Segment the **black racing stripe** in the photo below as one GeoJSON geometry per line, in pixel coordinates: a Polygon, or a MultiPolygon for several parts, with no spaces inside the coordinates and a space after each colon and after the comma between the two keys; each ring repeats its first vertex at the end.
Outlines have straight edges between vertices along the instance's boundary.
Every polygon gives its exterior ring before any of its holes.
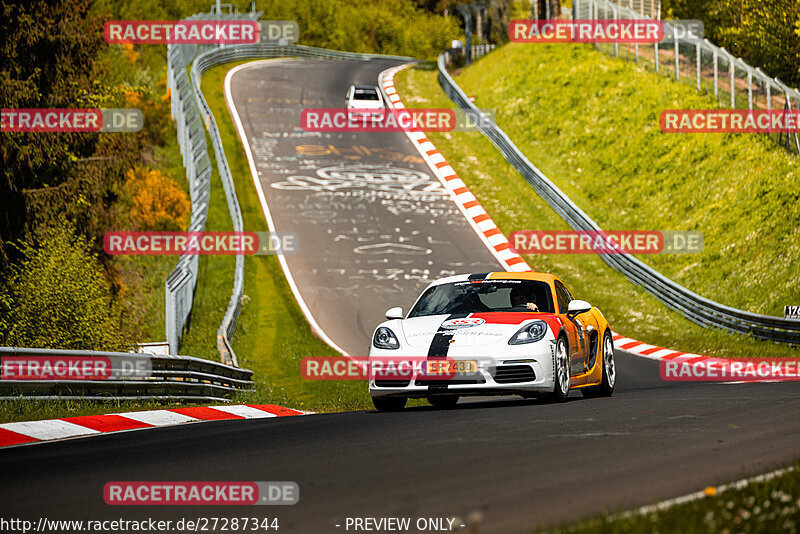
{"type": "MultiPolygon", "coordinates": [[[[455,333],[455,329],[445,329],[440,326],[433,338],[428,353],[428,358],[442,358],[447,356],[451,340],[455,333]]],[[[452,319],[467,318],[470,314],[468,313],[455,313],[448,316],[443,323],[452,319]]]]}
{"type": "Polygon", "coordinates": [[[484,273],[479,273],[471,274],[468,276],[468,280],[474,280],[485,279],[492,273],[490,272],[486,272],[484,273]]]}

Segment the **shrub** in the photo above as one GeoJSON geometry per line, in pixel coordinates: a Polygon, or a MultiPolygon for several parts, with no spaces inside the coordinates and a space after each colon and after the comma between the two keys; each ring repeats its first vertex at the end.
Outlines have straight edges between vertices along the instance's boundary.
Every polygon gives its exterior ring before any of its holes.
{"type": "Polygon", "coordinates": [[[0,287],[0,345],[20,347],[123,351],[130,349],[133,344],[122,308],[115,300],[97,257],[91,253],[91,245],[87,239],[77,235],[70,226],[43,230],[39,236],[29,238],[20,245],[21,260],[10,268],[8,278],[0,287]]]}
{"type": "Polygon", "coordinates": [[[186,218],[190,210],[190,205],[187,195],[171,178],[160,171],[142,167],[137,167],[127,172],[126,190],[130,196],[132,205],[130,213],[130,217],[139,230],[151,231],[175,231],[186,230],[186,218]]]}

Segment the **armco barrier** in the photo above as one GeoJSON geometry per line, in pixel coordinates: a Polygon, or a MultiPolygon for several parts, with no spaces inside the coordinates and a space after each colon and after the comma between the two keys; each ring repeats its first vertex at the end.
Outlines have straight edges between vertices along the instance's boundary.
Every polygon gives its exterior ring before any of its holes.
{"type": "MultiPolygon", "coordinates": [[[[694,322],[703,326],[719,328],[777,342],[800,345],[800,321],[758,314],[732,308],[703,297],[685,288],[651,268],[633,256],[621,255],[599,255],[607,264],[628,278],[632,283],[640,285],[657,299],[694,322]]],[[[599,226],[528,160],[509,138],[489,117],[484,116],[479,126],[482,132],[529,183],[533,188],[573,229],[581,231],[601,231],[599,226]]],[[[473,105],[446,70],[448,52],[443,52],[438,59],[439,83],[449,98],[462,108],[483,115],[479,109],[473,105]]]]}
{"type": "MultiPolygon", "coordinates": [[[[215,66],[230,62],[246,59],[285,57],[298,57],[340,60],[344,59],[361,60],[376,58],[388,58],[412,62],[412,58],[368,55],[334,51],[296,45],[282,45],[261,44],[257,45],[241,45],[230,47],[213,49],[198,56],[192,64],[191,77],[199,109],[208,126],[209,134],[215,151],[219,172],[226,195],[235,230],[242,231],[242,221],[233,181],[224,151],[216,122],[200,89],[200,81],[204,72],[215,66]]],[[[236,365],[236,358],[229,341],[233,334],[241,306],[244,276],[244,257],[238,254],[234,283],[234,291],[218,334],[218,349],[224,360],[236,365]]]]}
{"type": "Polygon", "coordinates": [[[152,370],[147,377],[106,380],[16,380],[0,379],[0,399],[37,398],[55,398],[64,399],[93,397],[102,400],[138,399],[197,401],[226,401],[235,393],[253,389],[253,371],[193,357],[89,351],[17,348],[11,347],[0,347],[0,366],[3,359],[13,356],[49,357],[53,359],[73,357],[85,357],[92,358],[113,357],[147,361],[152,370]]]}
{"type": "MultiPolygon", "coordinates": [[[[205,138],[205,124],[215,151],[218,169],[227,200],[234,231],[242,231],[242,220],[233,182],[216,122],[201,91],[200,83],[203,73],[210,68],[229,62],[247,59],[285,57],[342,60],[394,59],[413,62],[413,58],[349,53],[296,45],[255,44],[218,47],[191,45],[169,45],[168,50],[168,84],[173,98],[172,109],[192,195],[192,221],[189,230],[203,230],[207,216],[211,169],[205,138]],[[192,64],[190,78],[186,73],[186,65],[192,64]]],[[[166,280],[167,334],[171,354],[177,352],[180,336],[191,311],[192,297],[197,280],[197,256],[182,256],[173,272],[166,280]]],[[[217,336],[217,342],[222,361],[234,365],[239,365],[230,343],[241,308],[244,276],[244,258],[237,255],[233,291],[217,336]]],[[[259,13],[247,15],[236,14],[223,16],[206,14],[193,16],[188,20],[219,18],[258,18],[259,13]]]]}
{"type": "MultiPolygon", "coordinates": [[[[169,45],[167,53],[168,86],[171,97],[171,114],[176,128],[178,141],[189,185],[192,210],[188,231],[201,231],[205,229],[210,196],[211,165],[206,142],[205,122],[209,120],[210,113],[201,113],[201,103],[206,104],[199,94],[199,78],[190,80],[186,70],[200,52],[214,48],[214,45],[169,45]]],[[[166,301],[166,334],[170,354],[178,353],[180,337],[191,313],[198,272],[198,255],[181,255],[175,268],[165,281],[166,301]]],[[[223,322],[218,331],[218,348],[223,362],[237,366],[237,361],[228,341],[233,332],[241,301],[244,259],[240,256],[236,256],[234,288],[223,322]]],[[[234,231],[242,231],[241,216],[228,172],[221,177],[226,194],[234,231]]],[[[237,20],[258,18],[260,13],[243,14],[233,13],[229,14],[199,14],[185,20],[237,20]]],[[[216,126],[210,135],[216,149],[221,146],[216,126]]],[[[222,169],[224,154],[217,150],[218,167],[222,169]]]]}

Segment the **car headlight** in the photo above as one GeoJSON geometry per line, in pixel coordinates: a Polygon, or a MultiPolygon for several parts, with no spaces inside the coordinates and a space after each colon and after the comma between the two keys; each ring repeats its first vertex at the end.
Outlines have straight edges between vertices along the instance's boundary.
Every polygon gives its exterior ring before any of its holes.
{"type": "Polygon", "coordinates": [[[383,327],[379,327],[375,332],[373,339],[373,344],[376,348],[385,349],[398,349],[400,345],[396,336],[389,328],[383,327]]]}
{"type": "Polygon", "coordinates": [[[533,322],[524,326],[513,335],[508,342],[509,345],[515,345],[531,343],[539,341],[544,338],[548,327],[544,321],[533,321],[533,322]]]}

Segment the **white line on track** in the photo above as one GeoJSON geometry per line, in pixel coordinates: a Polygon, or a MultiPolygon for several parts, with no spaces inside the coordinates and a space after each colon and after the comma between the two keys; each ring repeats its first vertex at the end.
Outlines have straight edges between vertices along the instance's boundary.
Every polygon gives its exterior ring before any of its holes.
{"type": "MultiPolygon", "coordinates": [[[[674,506],[687,503],[708,497],[706,490],[703,490],[653,504],[645,506],[632,510],[609,516],[609,520],[621,518],[627,518],[649,514],[653,512],[666,510],[674,506]]],[[[730,490],[739,490],[744,488],[751,484],[765,482],[795,470],[794,466],[780,469],[774,471],[715,487],[713,494],[718,495],[730,490]]]]}
{"type": "MultiPolygon", "coordinates": [[[[242,122],[231,95],[231,81],[233,76],[244,69],[262,66],[268,62],[281,61],[281,59],[269,59],[256,61],[237,66],[229,71],[225,78],[224,89],[226,104],[233,117],[237,131],[244,148],[260,203],[270,231],[277,232],[274,224],[258,174],[257,169],[242,122]]],[[[292,275],[284,255],[278,253],[277,257],[292,292],[306,319],[311,326],[313,332],[327,344],[344,356],[350,355],[336,344],[322,329],[312,314],[310,309],[304,300],[292,275]]]]}

